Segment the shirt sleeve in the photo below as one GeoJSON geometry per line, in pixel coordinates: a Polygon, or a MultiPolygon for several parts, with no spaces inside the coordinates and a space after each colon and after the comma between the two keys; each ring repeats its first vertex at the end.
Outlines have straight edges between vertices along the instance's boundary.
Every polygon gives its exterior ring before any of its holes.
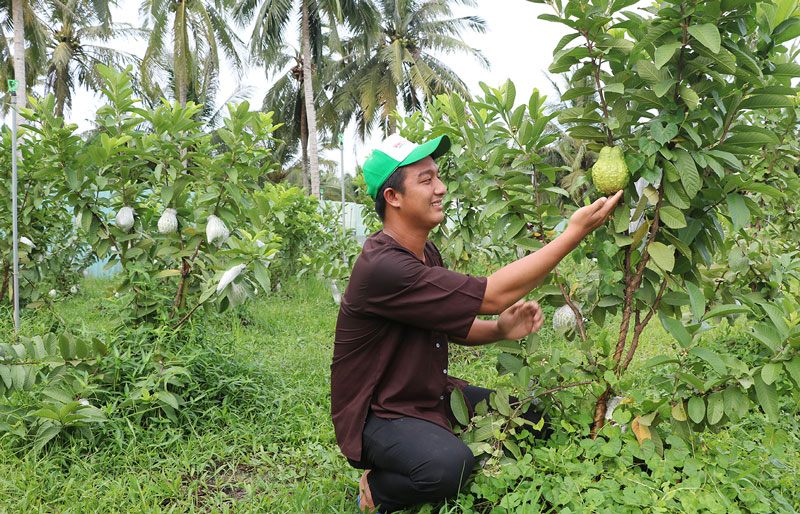
{"type": "Polygon", "coordinates": [[[375,261],[365,285],[364,312],[371,315],[387,318],[405,324],[446,333],[459,338],[466,337],[477,314],[485,293],[486,279],[452,271],[440,266],[428,266],[410,253],[393,249],[390,258],[380,258],[375,261]]]}

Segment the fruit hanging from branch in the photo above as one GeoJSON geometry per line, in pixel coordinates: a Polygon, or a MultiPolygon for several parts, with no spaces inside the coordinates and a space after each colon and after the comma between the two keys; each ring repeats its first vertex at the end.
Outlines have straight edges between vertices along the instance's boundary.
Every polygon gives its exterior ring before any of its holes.
{"type": "Polygon", "coordinates": [[[598,190],[607,195],[613,194],[626,186],[630,177],[627,165],[621,148],[617,146],[611,147],[606,146],[601,149],[599,158],[592,168],[592,177],[594,184],[598,190]]]}

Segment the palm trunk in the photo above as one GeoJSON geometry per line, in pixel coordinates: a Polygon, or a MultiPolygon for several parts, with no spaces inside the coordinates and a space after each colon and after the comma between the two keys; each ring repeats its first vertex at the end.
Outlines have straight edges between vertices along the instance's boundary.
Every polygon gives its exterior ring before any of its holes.
{"type": "Polygon", "coordinates": [[[312,195],[320,196],[320,182],[318,160],[318,151],[316,113],[314,103],[314,98],[311,69],[310,31],[309,26],[309,17],[307,1],[305,0],[301,4],[302,18],[303,73],[304,78],[303,82],[305,99],[306,113],[308,123],[309,159],[309,170],[312,195]]]}
{"type": "Polygon", "coordinates": [[[302,155],[301,162],[301,174],[302,186],[306,194],[310,194],[309,182],[308,147],[308,127],[306,115],[305,104],[301,108],[300,130],[301,144],[301,151],[302,155]]]}
{"type": "Polygon", "coordinates": [[[23,121],[18,109],[26,107],[27,96],[26,91],[25,65],[24,42],[24,21],[23,4],[24,0],[12,0],[12,21],[14,29],[14,76],[18,83],[16,106],[17,106],[17,126],[19,127],[23,121]]]}
{"type": "Polygon", "coordinates": [[[187,101],[187,85],[186,52],[187,52],[185,34],[186,36],[186,2],[182,1],[176,8],[174,27],[174,47],[173,51],[175,86],[175,94],[181,108],[185,108],[187,101]]]}

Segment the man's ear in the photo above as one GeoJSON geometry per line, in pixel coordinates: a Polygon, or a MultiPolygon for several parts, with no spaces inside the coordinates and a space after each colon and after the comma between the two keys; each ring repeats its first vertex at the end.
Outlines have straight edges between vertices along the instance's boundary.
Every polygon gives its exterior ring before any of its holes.
{"type": "Polygon", "coordinates": [[[391,188],[386,188],[384,191],[384,198],[387,205],[390,205],[395,208],[398,208],[400,204],[400,195],[395,189],[391,188]]]}

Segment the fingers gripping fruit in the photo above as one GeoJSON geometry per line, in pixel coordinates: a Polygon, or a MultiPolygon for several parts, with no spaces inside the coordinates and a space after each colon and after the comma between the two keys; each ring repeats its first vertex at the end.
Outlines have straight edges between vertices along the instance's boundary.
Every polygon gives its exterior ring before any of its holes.
{"type": "Polygon", "coordinates": [[[599,158],[592,168],[592,179],[597,189],[603,193],[609,195],[615,193],[626,186],[630,177],[623,153],[621,147],[602,147],[599,158]]]}

